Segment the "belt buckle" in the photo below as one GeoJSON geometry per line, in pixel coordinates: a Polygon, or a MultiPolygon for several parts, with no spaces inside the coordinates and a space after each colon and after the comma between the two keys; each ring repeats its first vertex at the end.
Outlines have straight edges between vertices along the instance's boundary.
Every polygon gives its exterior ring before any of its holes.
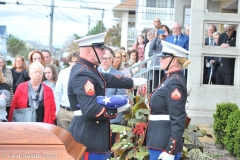
{"type": "Polygon", "coordinates": [[[63,106],[62,107],[62,108],[68,111],[70,111],[70,108],[63,106]]]}
{"type": "Polygon", "coordinates": [[[68,109],[66,107],[61,105],[61,109],[62,108],[66,110],[68,109]]]}

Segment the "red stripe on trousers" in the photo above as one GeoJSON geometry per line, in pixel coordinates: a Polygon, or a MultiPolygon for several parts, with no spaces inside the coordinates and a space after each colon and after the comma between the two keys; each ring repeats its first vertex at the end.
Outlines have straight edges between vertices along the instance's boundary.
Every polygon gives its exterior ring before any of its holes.
{"type": "Polygon", "coordinates": [[[88,160],[89,154],[89,152],[85,152],[84,159],[84,160],[88,160]]]}

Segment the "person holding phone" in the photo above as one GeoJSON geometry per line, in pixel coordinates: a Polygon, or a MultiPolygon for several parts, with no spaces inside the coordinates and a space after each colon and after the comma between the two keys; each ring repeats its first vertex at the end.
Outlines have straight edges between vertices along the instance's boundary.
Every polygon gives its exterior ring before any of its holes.
{"type": "MultiPolygon", "coordinates": [[[[151,93],[153,89],[157,87],[159,83],[162,79],[164,76],[164,72],[163,70],[161,71],[157,67],[159,67],[159,62],[160,58],[156,58],[150,63],[150,67],[156,67],[152,69],[149,74],[150,84],[150,91],[151,93]],[[160,75],[160,71],[161,73],[160,75]]],[[[160,54],[162,50],[162,46],[161,41],[166,39],[165,31],[162,29],[159,30],[157,30],[156,34],[155,32],[155,37],[153,38],[151,44],[150,42],[149,51],[149,57],[152,57],[153,55],[160,54]]]]}

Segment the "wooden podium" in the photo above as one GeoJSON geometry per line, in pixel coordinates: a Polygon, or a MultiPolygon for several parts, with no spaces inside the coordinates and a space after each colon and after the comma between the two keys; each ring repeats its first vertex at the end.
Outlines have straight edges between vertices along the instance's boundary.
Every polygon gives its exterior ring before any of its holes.
{"type": "Polygon", "coordinates": [[[71,134],[67,131],[57,126],[49,124],[44,123],[24,122],[2,122],[0,125],[1,130],[0,137],[0,160],[19,159],[25,159],[32,160],[41,159],[54,160],[58,159],[65,160],[80,160],[84,154],[86,147],[83,145],[75,141],[71,134]]]}

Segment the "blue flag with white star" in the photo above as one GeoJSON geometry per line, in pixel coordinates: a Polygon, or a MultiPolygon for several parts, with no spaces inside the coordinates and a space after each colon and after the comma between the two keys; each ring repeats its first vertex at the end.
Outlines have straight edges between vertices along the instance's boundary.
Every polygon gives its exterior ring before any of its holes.
{"type": "Polygon", "coordinates": [[[98,103],[107,108],[114,109],[121,107],[125,105],[129,102],[129,99],[127,95],[113,95],[109,96],[98,96],[97,99],[97,103],[98,103]]]}

